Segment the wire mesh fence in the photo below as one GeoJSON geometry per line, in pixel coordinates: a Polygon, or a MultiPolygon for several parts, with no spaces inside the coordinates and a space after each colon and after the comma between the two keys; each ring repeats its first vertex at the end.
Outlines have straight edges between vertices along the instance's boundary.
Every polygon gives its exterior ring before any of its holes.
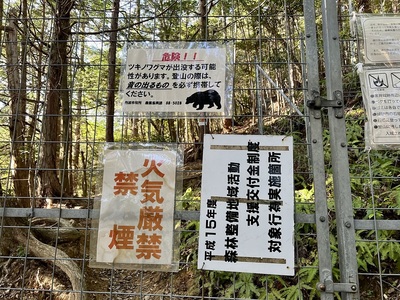
{"type": "Polygon", "coordinates": [[[399,225],[398,150],[373,150],[366,147],[364,136],[365,115],[359,79],[354,67],[359,60],[359,39],[351,31],[353,13],[397,13],[397,1],[337,1],[341,62],[344,108],[349,164],[352,210],[344,212],[354,217],[356,256],[358,282],[348,286],[341,277],[346,271],[339,263],[337,216],[342,212],[333,199],[341,193],[334,190],[333,165],[337,164],[331,153],[332,135],[328,123],[328,109],[321,109],[320,127],[324,151],[317,153],[313,150],[315,128],[310,128],[310,118],[314,117],[307,105],[313,72],[317,75],[320,95],[325,95],[329,89],[323,53],[323,10],[319,1],[185,1],[58,1],[3,1],[1,9],[0,104],[0,190],[1,194],[0,217],[0,299],[340,299],[396,299],[400,298],[399,267],[399,225]],[[286,135],[294,138],[295,234],[295,276],[285,276],[199,270],[197,265],[203,134],[286,135]],[[91,267],[91,237],[96,234],[99,211],[95,204],[101,196],[104,148],[110,143],[121,146],[136,144],[175,144],[183,149],[183,165],[177,172],[183,183],[175,200],[175,231],[180,235],[178,272],[91,267]],[[232,101],[232,115],[206,118],[180,115],[171,118],[149,113],[140,116],[124,114],[119,96],[123,46],[131,41],[162,42],[232,42],[234,46],[232,101]],[[325,185],[327,211],[324,217],[329,230],[328,234],[319,231],[322,220],[316,183],[317,178],[325,185]],[[331,261],[332,282],[326,281],[319,267],[322,259],[331,261]],[[315,45],[310,46],[307,25],[316,29],[315,45]],[[329,254],[318,252],[321,240],[326,240],[329,254]],[[318,71],[309,69],[312,59],[318,71]],[[310,25],[310,13],[316,18],[310,25]],[[315,173],[322,166],[323,173],[315,173]],[[310,56],[310,47],[316,57],[310,56]]]}

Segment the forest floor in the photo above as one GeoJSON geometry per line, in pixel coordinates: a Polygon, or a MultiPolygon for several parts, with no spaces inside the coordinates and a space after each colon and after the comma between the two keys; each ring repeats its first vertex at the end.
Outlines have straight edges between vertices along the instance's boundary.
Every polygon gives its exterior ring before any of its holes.
{"type": "MultiPolygon", "coordinates": [[[[194,276],[190,269],[185,267],[174,273],[117,269],[91,268],[86,259],[82,268],[82,259],[84,255],[88,258],[90,250],[88,244],[84,252],[85,238],[83,234],[80,239],[58,244],[57,249],[64,251],[80,265],[83,270],[86,286],[83,292],[87,300],[124,299],[142,299],[149,300],[154,299],[158,300],[167,295],[188,295],[188,291],[193,290],[193,284],[194,276]]],[[[69,300],[69,292],[72,288],[69,278],[50,260],[42,260],[23,254],[23,247],[15,245],[15,250],[8,259],[0,260],[0,299],[59,300],[69,300]]],[[[74,223],[79,228],[81,224],[74,223]]]]}
{"type": "MultiPolygon", "coordinates": [[[[82,294],[85,294],[87,300],[100,300],[111,299],[115,300],[126,299],[141,299],[150,300],[155,299],[159,300],[170,295],[187,295],[183,298],[190,297],[188,293],[193,290],[195,278],[191,268],[184,266],[177,272],[172,273],[164,272],[95,268],[89,267],[88,262],[90,250],[89,236],[85,236],[86,228],[91,226],[86,219],[65,220],[80,232],[77,238],[65,241],[61,240],[57,243],[57,248],[65,252],[70,257],[75,260],[82,269],[85,279],[86,287],[82,294]],[[82,266],[82,257],[86,257],[83,267],[82,266]]],[[[0,259],[0,299],[49,300],[68,300],[72,288],[70,281],[66,274],[59,269],[51,260],[40,260],[25,253],[25,245],[9,244],[10,253],[6,254],[11,258],[0,259]]],[[[185,180],[187,184],[199,186],[201,177],[201,162],[191,162],[185,168],[188,172],[185,180]]],[[[47,229],[50,225],[49,220],[34,220],[36,225],[43,223],[47,229]]],[[[83,207],[68,204],[63,205],[62,209],[79,209],[83,207]]],[[[42,241],[55,246],[53,242],[42,238],[42,241]]],[[[52,208],[59,208],[55,203],[52,208]]],[[[11,238],[9,243],[13,243],[11,238]]]]}

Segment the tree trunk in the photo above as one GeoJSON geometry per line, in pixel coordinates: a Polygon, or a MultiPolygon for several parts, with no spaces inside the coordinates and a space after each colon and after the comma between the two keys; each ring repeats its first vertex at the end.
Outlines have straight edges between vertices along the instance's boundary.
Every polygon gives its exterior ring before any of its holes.
{"type": "MultiPolygon", "coordinates": [[[[42,82],[43,75],[45,67],[43,67],[44,47],[43,43],[38,43],[38,48],[36,65],[38,66],[37,78],[36,82],[36,86],[34,87],[36,91],[35,96],[35,100],[33,110],[31,113],[31,119],[28,131],[27,141],[33,141],[35,138],[35,134],[38,129],[38,114],[42,96],[41,93],[43,87],[42,82]]],[[[36,172],[37,161],[36,154],[38,149],[35,147],[29,147],[28,164],[31,170],[29,176],[30,194],[37,196],[37,192],[41,190],[40,184],[40,180],[38,180],[36,172]]],[[[42,25],[40,33],[40,40],[44,39],[45,26],[45,22],[42,22],[42,25]]],[[[45,6],[44,6],[42,10],[42,18],[45,19],[45,6]]],[[[40,197],[35,205],[41,204],[40,197]]],[[[44,1],[43,5],[46,5],[44,1]]]]}
{"type": "MultiPolygon", "coordinates": [[[[134,117],[133,119],[132,117],[132,136],[135,138],[140,138],[139,133],[140,122],[139,118],[134,117]]],[[[137,26],[137,31],[139,31],[141,24],[140,25],[141,15],[141,5],[140,0],[136,0],[136,19],[137,23],[140,23],[137,26]]]]}
{"type": "Polygon", "coordinates": [[[47,97],[45,112],[42,129],[43,137],[42,166],[42,186],[45,196],[52,198],[54,196],[62,196],[62,189],[57,172],[57,159],[59,151],[59,131],[60,99],[65,99],[66,91],[61,90],[66,87],[66,73],[68,59],[67,58],[67,52],[68,40],[70,33],[70,13],[74,3],[72,0],[58,0],[56,6],[56,10],[54,32],[51,46],[49,62],[49,91],[47,97]]]}
{"type": "Polygon", "coordinates": [[[176,142],[177,140],[177,133],[175,123],[175,119],[168,119],[167,122],[168,122],[168,126],[170,134],[170,141],[172,142],[176,142]]]}
{"type": "MultiPolygon", "coordinates": [[[[201,37],[203,40],[207,40],[208,36],[207,23],[208,23],[207,2],[206,0],[199,0],[200,20],[201,37]]],[[[195,154],[194,159],[196,160],[202,157],[202,145],[204,138],[204,134],[208,133],[208,123],[205,117],[199,119],[199,144],[194,143],[195,150],[195,154]]]]}
{"type": "Polygon", "coordinates": [[[63,74],[62,75],[61,97],[62,109],[62,150],[61,169],[62,187],[62,192],[68,195],[72,195],[73,193],[71,189],[70,180],[70,174],[69,170],[71,154],[71,140],[72,136],[71,125],[71,109],[68,88],[68,84],[67,79],[68,75],[67,64],[62,69],[63,74]]]}
{"type": "Polygon", "coordinates": [[[87,197],[89,192],[88,189],[88,182],[87,169],[87,165],[84,152],[82,150],[81,152],[81,156],[83,172],[82,189],[82,195],[83,197],[87,197]]]}
{"type": "Polygon", "coordinates": [[[110,46],[108,58],[108,83],[107,106],[106,129],[106,142],[114,142],[114,126],[113,124],[114,120],[115,98],[115,90],[116,84],[115,80],[116,66],[116,55],[117,41],[118,19],[120,3],[119,0],[113,0],[113,10],[111,24],[110,42],[110,46]]]}
{"type": "MultiPolygon", "coordinates": [[[[75,143],[73,149],[73,157],[72,166],[74,170],[79,170],[80,168],[79,160],[80,156],[81,146],[80,148],[81,138],[81,124],[82,116],[81,118],[82,110],[82,89],[79,89],[77,96],[76,113],[76,118],[74,128],[74,133],[75,143]]],[[[78,181],[76,177],[74,175],[73,178],[72,183],[77,186],[78,181]]],[[[74,172],[75,175],[78,172],[74,172]]]]}
{"type": "MultiPolygon", "coordinates": [[[[74,133],[75,143],[73,149],[73,157],[72,166],[74,170],[79,170],[80,166],[79,160],[80,162],[81,140],[81,133],[82,111],[82,102],[83,92],[82,88],[79,88],[77,95],[76,111],[76,115],[74,127],[74,133]]],[[[84,42],[85,36],[80,37],[81,44],[79,57],[79,61],[83,64],[85,59],[85,44],[84,42]]],[[[72,182],[73,186],[78,186],[78,182],[77,178],[73,175],[72,182]]],[[[83,33],[85,30],[85,22],[81,22],[81,29],[83,33]]],[[[73,172],[73,174],[78,174],[77,172],[73,172]]]]}
{"type": "Polygon", "coordinates": [[[6,29],[6,37],[7,41],[6,45],[8,86],[11,98],[11,106],[10,131],[11,144],[12,160],[14,172],[13,177],[13,183],[17,201],[13,205],[20,207],[29,207],[31,204],[28,181],[29,175],[25,146],[25,138],[26,130],[25,126],[26,106],[26,88],[22,91],[21,82],[20,66],[18,56],[19,52],[18,49],[16,17],[17,11],[10,11],[9,20],[9,25],[6,29]]]}
{"type": "Polygon", "coordinates": [[[201,38],[204,40],[206,40],[208,36],[207,31],[207,1],[205,0],[199,0],[200,19],[201,38]]]}

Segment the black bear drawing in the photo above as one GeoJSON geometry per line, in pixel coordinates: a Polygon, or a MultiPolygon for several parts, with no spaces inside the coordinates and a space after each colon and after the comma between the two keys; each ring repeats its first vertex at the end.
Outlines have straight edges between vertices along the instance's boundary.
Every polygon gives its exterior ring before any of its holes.
{"type": "Polygon", "coordinates": [[[221,109],[221,98],[218,92],[214,90],[210,89],[212,90],[208,90],[201,92],[197,92],[186,98],[186,104],[190,104],[193,103],[193,107],[197,110],[203,110],[204,106],[208,104],[208,108],[211,108],[215,106],[214,105],[218,108],[216,109],[221,109]]]}

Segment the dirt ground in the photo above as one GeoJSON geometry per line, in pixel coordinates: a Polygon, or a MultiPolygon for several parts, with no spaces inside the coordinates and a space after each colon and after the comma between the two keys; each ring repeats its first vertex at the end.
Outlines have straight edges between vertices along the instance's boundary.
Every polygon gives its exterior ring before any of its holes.
{"type": "MultiPolygon", "coordinates": [[[[194,283],[196,279],[189,268],[184,267],[177,273],[124,270],[114,270],[89,267],[88,263],[90,248],[89,236],[85,236],[86,229],[89,225],[85,219],[77,220],[63,220],[69,228],[76,229],[73,234],[68,234],[65,240],[59,238],[56,248],[63,251],[78,262],[83,270],[86,286],[84,293],[88,300],[119,299],[143,299],[147,300],[160,299],[167,295],[186,295],[185,300],[192,293],[198,294],[199,292],[194,283]],[[82,266],[82,256],[86,257],[82,266]]],[[[3,234],[0,244],[4,259],[0,259],[0,299],[9,299],[60,300],[69,299],[69,292],[72,288],[70,281],[66,275],[59,268],[54,266],[53,262],[40,260],[25,253],[26,245],[17,245],[12,237],[13,233],[10,228],[7,234],[3,234]]],[[[192,161],[185,166],[183,190],[189,186],[198,186],[201,178],[201,163],[192,161]]],[[[34,227],[49,227],[54,226],[54,220],[39,219],[34,221],[34,227]]],[[[39,232],[35,234],[41,241],[54,246],[54,240],[39,232]]],[[[79,209],[80,201],[69,203],[62,209],[79,209]]],[[[53,204],[54,208],[58,208],[57,204],[53,204]]]]}
{"type": "MultiPolygon", "coordinates": [[[[114,270],[97,268],[90,268],[86,263],[84,270],[86,285],[86,290],[83,292],[88,300],[119,299],[143,299],[147,300],[156,299],[158,300],[171,294],[188,296],[188,291],[193,290],[193,274],[185,268],[176,273],[124,270],[118,269],[114,270]]],[[[67,276],[57,267],[53,267],[53,263],[32,258],[26,259],[23,257],[0,261],[0,299],[22,299],[43,300],[47,299],[60,300],[64,300],[69,299],[69,292],[72,288],[71,284],[67,276]]],[[[63,245],[63,247],[76,247],[76,245],[63,245]]]]}

